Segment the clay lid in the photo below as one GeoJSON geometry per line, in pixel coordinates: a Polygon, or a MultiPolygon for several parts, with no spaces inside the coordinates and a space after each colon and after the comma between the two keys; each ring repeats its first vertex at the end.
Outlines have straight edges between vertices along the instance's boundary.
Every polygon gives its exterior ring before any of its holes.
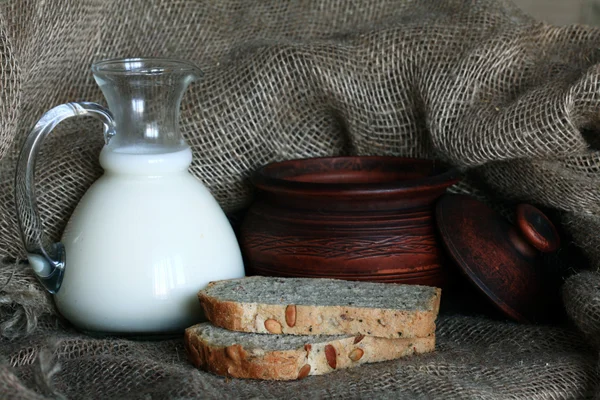
{"type": "Polygon", "coordinates": [[[440,197],[436,207],[437,226],[442,238],[445,248],[468,279],[506,315],[519,322],[538,322],[546,320],[550,311],[551,293],[546,284],[547,276],[540,261],[540,252],[551,252],[559,247],[559,236],[554,226],[544,214],[533,206],[524,204],[517,206],[517,227],[513,226],[500,215],[483,203],[469,196],[450,194],[440,197]]]}

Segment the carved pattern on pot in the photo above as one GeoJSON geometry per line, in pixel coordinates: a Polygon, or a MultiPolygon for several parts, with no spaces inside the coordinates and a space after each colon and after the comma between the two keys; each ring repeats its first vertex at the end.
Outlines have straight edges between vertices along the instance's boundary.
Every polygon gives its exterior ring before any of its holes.
{"type": "Polygon", "coordinates": [[[335,237],[309,238],[272,236],[262,233],[255,233],[246,239],[245,244],[248,249],[263,251],[267,251],[272,254],[289,254],[307,256],[319,256],[325,258],[335,258],[356,259],[372,257],[387,257],[403,253],[421,254],[434,253],[436,249],[436,244],[433,237],[404,234],[393,236],[376,236],[368,238],[362,237],[335,237]]]}

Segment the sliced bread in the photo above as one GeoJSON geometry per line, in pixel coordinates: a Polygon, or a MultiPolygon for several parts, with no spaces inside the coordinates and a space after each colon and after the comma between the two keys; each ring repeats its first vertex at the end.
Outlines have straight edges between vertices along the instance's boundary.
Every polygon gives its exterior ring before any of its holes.
{"type": "Polygon", "coordinates": [[[211,282],[197,294],[207,319],[217,326],[235,331],[278,334],[309,335],[338,335],[342,334],[374,336],[388,338],[404,338],[427,337],[435,333],[435,322],[439,310],[441,289],[425,286],[350,281],[318,278],[281,278],[256,276],[211,282]]]}
{"type": "Polygon", "coordinates": [[[430,352],[435,349],[435,336],[411,339],[392,339],[364,336],[353,336],[349,335],[327,336],[269,335],[228,331],[205,322],[186,329],[184,338],[187,353],[190,360],[195,366],[222,376],[241,378],[272,380],[289,380],[300,379],[310,375],[321,375],[340,369],[354,367],[362,364],[395,359],[409,355],[430,352]]]}

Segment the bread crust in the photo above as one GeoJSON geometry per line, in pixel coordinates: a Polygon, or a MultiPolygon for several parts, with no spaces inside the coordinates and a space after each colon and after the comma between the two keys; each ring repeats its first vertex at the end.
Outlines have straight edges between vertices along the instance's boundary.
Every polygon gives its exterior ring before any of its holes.
{"type": "Polygon", "coordinates": [[[247,303],[242,303],[231,301],[223,301],[218,298],[209,296],[202,291],[197,294],[208,320],[217,326],[234,331],[261,333],[278,333],[298,335],[338,335],[347,334],[356,335],[360,334],[394,339],[428,337],[434,334],[436,327],[435,321],[439,312],[441,289],[435,289],[435,295],[429,299],[428,311],[408,311],[347,306],[330,306],[247,303]],[[276,320],[281,326],[281,332],[270,332],[265,325],[266,320],[276,320]],[[295,306],[293,326],[288,325],[289,315],[286,320],[286,310],[287,306],[295,306]]]}
{"type": "Polygon", "coordinates": [[[188,358],[198,368],[226,377],[268,380],[290,380],[301,379],[309,375],[321,375],[340,369],[351,368],[362,364],[396,359],[410,355],[430,352],[435,350],[435,335],[426,338],[404,339],[392,339],[376,337],[347,337],[328,342],[307,342],[303,348],[271,351],[260,349],[245,348],[239,344],[224,346],[213,345],[200,335],[198,325],[186,329],[184,339],[188,358]]]}

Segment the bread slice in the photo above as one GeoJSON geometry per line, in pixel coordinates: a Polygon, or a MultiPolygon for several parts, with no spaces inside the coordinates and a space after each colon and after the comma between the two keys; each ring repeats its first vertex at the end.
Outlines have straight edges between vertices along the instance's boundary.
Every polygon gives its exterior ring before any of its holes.
{"type": "Polygon", "coordinates": [[[256,276],[211,282],[197,294],[207,319],[217,326],[236,331],[262,333],[304,335],[338,335],[342,334],[375,336],[389,338],[404,338],[427,337],[435,333],[435,322],[439,310],[441,289],[425,286],[350,281],[319,278],[280,278],[256,276]]]}
{"type": "Polygon", "coordinates": [[[270,335],[229,331],[206,322],[187,328],[184,337],[188,357],[195,366],[222,376],[241,378],[272,380],[289,380],[300,379],[310,375],[321,375],[340,369],[355,367],[362,364],[395,359],[414,354],[430,352],[435,349],[435,336],[411,339],[392,339],[364,336],[341,335],[335,336],[326,336],[270,335]]]}

